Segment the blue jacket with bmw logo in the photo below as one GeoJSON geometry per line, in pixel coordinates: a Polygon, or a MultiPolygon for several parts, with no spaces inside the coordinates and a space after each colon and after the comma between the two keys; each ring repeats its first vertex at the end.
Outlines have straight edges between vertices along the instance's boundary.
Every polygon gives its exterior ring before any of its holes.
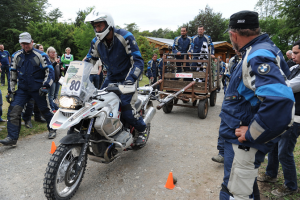
{"type": "Polygon", "coordinates": [[[101,41],[96,37],[92,40],[90,49],[87,55],[86,61],[94,62],[100,58],[102,62],[106,65],[107,69],[107,78],[114,82],[121,82],[125,80],[130,80],[133,82],[135,82],[144,68],[144,63],[136,41],[132,33],[122,29],[118,29],[114,28],[114,34],[112,44],[108,47],[105,40],[101,41]]]}
{"type": "Polygon", "coordinates": [[[274,143],[278,142],[282,133],[292,124],[292,120],[294,113],[294,98],[292,90],[289,86],[289,83],[286,77],[290,74],[284,72],[288,68],[280,51],[269,38],[266,33],[255,38],[240,50],[243,56],[241,61],[232,73],[230,83],[226,92],[221,111],[220,116],[223,122],[220,127],[220,135],[227,141],[231,143],[253,147],[265,153],[267,153],[274,143]],[[233,130],[241,126],[239,125],[248,126],[245,143],[240,143],[233,130]]]}

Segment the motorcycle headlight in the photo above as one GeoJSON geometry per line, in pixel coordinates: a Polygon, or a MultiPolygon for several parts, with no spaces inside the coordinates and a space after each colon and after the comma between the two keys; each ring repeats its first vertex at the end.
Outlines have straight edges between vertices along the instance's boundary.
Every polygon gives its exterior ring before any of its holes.
{"type": "Polygon", "coordinates": [[[59,103],[60,107],[64,108],[75,109],[81,106],[82,106],[82,104],[81,100],[75,97],[62,96],[59,100],[59,103]]]}

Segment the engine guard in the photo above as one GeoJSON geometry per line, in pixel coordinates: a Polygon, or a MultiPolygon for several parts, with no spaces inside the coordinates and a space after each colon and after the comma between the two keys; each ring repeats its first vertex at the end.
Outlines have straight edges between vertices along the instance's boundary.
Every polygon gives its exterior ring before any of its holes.
{"type": "Polygon", "coordinates": [[[60,140],[60,143],[63,144],[81,144],[85,143],[85,139],[83,137],[80,133],[76,134],[75,133],[67,135],[60,140]]]}

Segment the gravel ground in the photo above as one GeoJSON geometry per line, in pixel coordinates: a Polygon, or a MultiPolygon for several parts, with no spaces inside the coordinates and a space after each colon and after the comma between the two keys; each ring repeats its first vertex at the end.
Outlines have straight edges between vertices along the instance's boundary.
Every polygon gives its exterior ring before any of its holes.
{"type": "MultiPolygon", "coordinates": [[[[123,153],[118,159],[109,164],[102,164],[88,161],[86,173],[80,186],[76,194],[72,199],[76,200],[89,199],[105,199],[110,200],[121,199],[125,200],[162,199],[185,199],[214,200],[218,199],[219,192],[223,176],[223,164],[218,164],[211,161],[211,157],[217,154],[217,142],[220,119],[218,115],[220,112],[223,96],[222,91],[218,94],[217,105],[213,107],[209,107],[208,116],[203,120],[198,118],[196,109],[174,106],[171,114],[165,114],[162,110],[158,110],[151,124],[151,132],[149,140],[146,146],[142,149],[138,151],[131,151],[123,153]],[[170,171],[179,181],[173,190],[169,190],[164,187],[170,171]]],[[[49,153],[52,140],[47,140],[47,133],[36,135],[19,140],[17,148],[6,147],[0,146],[0,200],[26,199],[37,200],[46,199],[43,192],[43,181],[45,170],[51,156],[49,153]]],[[[66,131],[59,131],[57,136],[54,140],[58,146],[59,140],[66,135],[66,131]]]]}

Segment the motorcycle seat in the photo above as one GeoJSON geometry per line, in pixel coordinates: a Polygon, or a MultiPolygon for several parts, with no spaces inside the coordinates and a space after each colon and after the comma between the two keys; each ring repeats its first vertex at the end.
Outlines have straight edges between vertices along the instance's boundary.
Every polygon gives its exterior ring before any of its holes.
{"type": "Polygon", "coordinates": [[[142,101],[140,99],[136,99],[138,100],[135,102],[135,107],[136,111],[140,110],[140,105],[141,107],[142,101]]]}

